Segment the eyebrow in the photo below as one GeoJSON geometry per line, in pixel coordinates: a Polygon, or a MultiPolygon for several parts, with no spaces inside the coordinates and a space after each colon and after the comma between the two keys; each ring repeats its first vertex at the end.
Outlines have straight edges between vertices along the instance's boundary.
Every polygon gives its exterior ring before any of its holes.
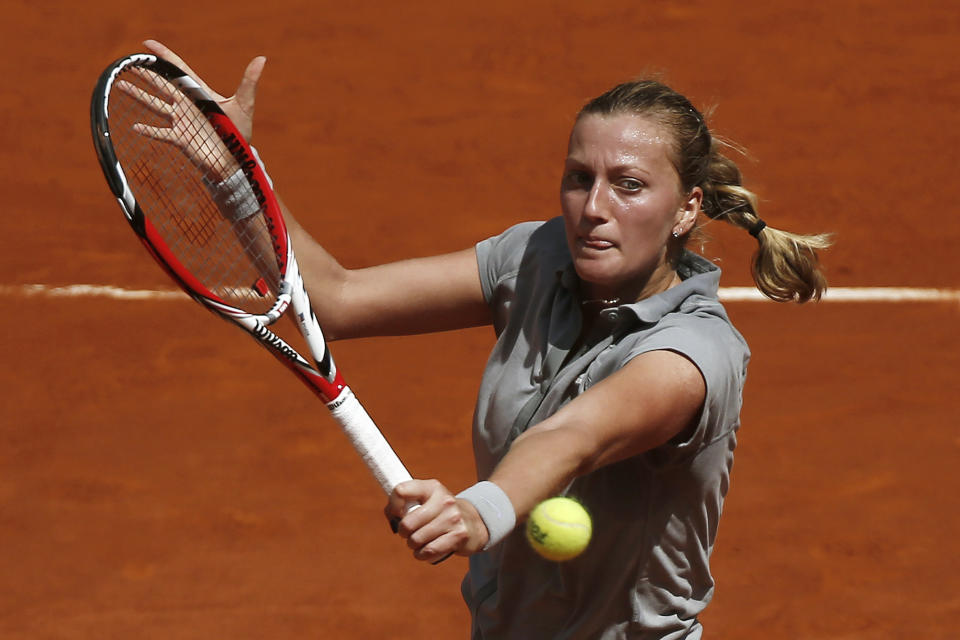
{"type": "MultiPolygon", "coordinates": [[[[616,173],[631,172],[639,172],[648,177],[653,174],[650,170],[640,165],[623,163],[620,163],[607,168],[608,172],[616,173]]],[[[565,167],[570,168],[570,167],[589,168],[589,164],[568,154],[565,160],[565,167]]]]}

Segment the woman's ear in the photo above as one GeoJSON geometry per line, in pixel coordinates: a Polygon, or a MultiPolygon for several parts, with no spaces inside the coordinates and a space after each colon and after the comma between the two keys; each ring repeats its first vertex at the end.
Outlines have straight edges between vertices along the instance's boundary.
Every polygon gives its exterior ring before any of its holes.
{"type": "Polygon", "coordinates": [[[701,210],[701,206],[703,197],[703,190],[698,186],[693,188],[686,197],[677,211],[674,228],[675,233],[681,236],[687,233],[692,229],[701,210]]]}

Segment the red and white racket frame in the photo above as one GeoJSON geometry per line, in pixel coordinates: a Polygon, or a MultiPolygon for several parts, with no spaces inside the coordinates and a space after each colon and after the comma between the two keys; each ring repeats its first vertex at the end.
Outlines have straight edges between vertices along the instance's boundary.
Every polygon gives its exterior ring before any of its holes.
{"type": "Polygon", "coordinates": [[[384,491],[389,495],[397,484],[411,479],[411,475],[344,380],[333,359],[309,300],[277,199],[262,167],[246,141],[229,118],[199,84],[174,65],[151,54],[134,54],[117,60],[104,71],[96,85],[91,103],[91,125],[97,154],[106,179],[127,220],[148,251],[175,282],[192,298],[217,315],[244,329],[309,387],[324,402],[384,491]],[[145,68],[163,77],[188,95],[213,125],[239,164],[261,206],[274,245],[281,277],[280,291],[272,308],[263,314],[251,314],[231,305],[200,283],[176,257],[140,207],[114,151],[109,128],[109,98],[112,85],[122,71],[130,67],[145,68]],[[311,353],[312,363],[268,327],[290,309],[311,353]]]}

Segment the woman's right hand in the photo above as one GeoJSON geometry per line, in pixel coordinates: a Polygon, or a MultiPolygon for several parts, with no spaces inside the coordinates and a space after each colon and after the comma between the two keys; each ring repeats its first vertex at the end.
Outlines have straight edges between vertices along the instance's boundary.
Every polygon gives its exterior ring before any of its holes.
{"type": "Polygon", "coordinates": [[[247,65],[241,80],[234,94],[228,98],[214,91],[189,67],[181,57],[160,42],[153,40],[145,40],[143,44],[152,53],[178,67],[197,81],[204,90],[214,99],[248,142],[252,141],[255,106],[256,88],[266,62],[265,56],[257,56],[247,65]]]}
{"type": "Polygon", "coordinates": [[[489,539],[489,532],[475,507],[465,500],[457,499],[446,487],[436,480],[411,480],[399,484],[390,495],[385,513],[396,533],[406,540],[416,559],[437,564],[453,554],[468,556],[483,549],[489,539]],[[415,509],[409,505],[419,505],[415,509]]]}

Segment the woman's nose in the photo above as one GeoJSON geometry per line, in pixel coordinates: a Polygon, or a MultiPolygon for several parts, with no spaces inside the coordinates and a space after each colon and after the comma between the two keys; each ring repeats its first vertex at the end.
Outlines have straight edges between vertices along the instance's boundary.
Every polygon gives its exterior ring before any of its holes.
{"type": "Polygon", "coordinates": [[[606,188],[602,180],[597,179],[592,184],[585,203],[583,212],[585,216],[594,219],[605,219],[608,215],[609,209],[606,188]]]}

